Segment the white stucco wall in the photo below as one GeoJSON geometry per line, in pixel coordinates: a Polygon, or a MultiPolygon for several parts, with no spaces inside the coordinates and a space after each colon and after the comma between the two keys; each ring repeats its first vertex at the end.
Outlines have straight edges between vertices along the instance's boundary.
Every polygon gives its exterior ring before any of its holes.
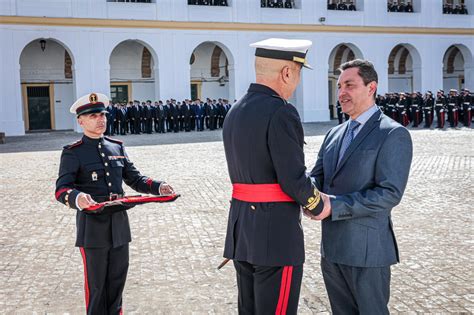
{"type": "Polygon", "coordinates": [[[379,94],[395,89],[405,90],[404,85],[395,87],[387,74],[389,53],[396,45],[403,44],[410,47],[413,60],[413,88],[422,91],[434,90],[454,84],[443,79],[443,58],[447,49],[454,44],[459,45],[463,54],[466,87],[474,88],[474,64],[472,57],[474,50],[473,36],[446,35],[385,34],[381,33],[291,32],[285,30],[285,24],[319,24],[318,17],[325,16],[327,25],[437,27],[473,28],[473,15],[461,16],[441,15],[439,8],[442,0],[429,1],[432,5],[421,2],[420,13],[403,15],[386,13],[386,1],[363,0],[363,10],[346,14],[342,12],[327,12],[326,1],[301,0],[301,10],[261,9],[259,1],[248,0],[234,1],[231,8],[209,7],[204,12],[202,7],[185,5],[185,1],[162,1],[152,4],[146,4],[146,12],[139,13],[142,4],[98,2],[91,0],[73,0],[69,1],[49,0],[2,0],[0,7],[0,13],[5,15],[96,18],[125,16],[128,5],[136,5],[133,19],[154,19],[180,21],[217,21],[224,16],[226,22],[261,23],[282,23],[281,31],[276,32],[191,30],[76,27],[4,24],[0,29],[0,40],[2,44],[0,51],[0,95],[9,95],[0,99],[0,130],[10,135],[25,134],[20,82],[29,76],[30,80],[40,78],[44,67],[55,74],[51,76],[56,81],[64,71],[64,49],[68,50],[73,61],[73,80],[70,85],[55,84],[55,116],[57,129],[74,127],[73,118],[67,119],[66,109],[75,98],[93,91],[109,94],[111,78],[132,78],[133,99],[189,99],[192,68],[189,64],[191,53],[201,44],[207,42],[217,43],[224,51],[229,61],[229,82],[224,86],[203,84],[202,89],[203,97],[225,97],[231,100],[241,97],[254,79],[254,49],[248,47],[250,43],[269,37],[303,38],[312,40],[314,45],[308,55],[308,62],[313,65],[314,71],[304,69],[300,86],[292,100],[297,108],[303,121],[323,121],[329,119],[328,104],[328,74],[331,51],[340,44],[345,43],[362,56],[373,62],[379,74],[379,94]],[[154,83],[140,82],[142,45],[146,46],[152,54],[154,83]],[[46,50],[49,54],[42,59],[41,50],[26,58],[20,75],[20,57],[22,53],[30,54],[28,44],[39,46],[38,41],[44,37],[48,42],[46,50]]]}

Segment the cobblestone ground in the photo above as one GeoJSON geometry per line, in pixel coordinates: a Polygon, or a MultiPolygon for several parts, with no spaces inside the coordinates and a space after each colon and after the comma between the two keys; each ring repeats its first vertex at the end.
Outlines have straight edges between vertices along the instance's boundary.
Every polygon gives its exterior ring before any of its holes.
{"type": "MultiPolygon", "coordinates": [[[[237,308],[235,274],[231,264],[217,272],[216,267],[221,262],[227,218],[230,189],[220,131],[199,133],[129,136],[123,137],[130,155],[142,173],[168,181],[183,197],[171,204],[141,206],[129,211],[132,233],[130,270],[124,296],[125,313],[141,314],[235,314],[237,308]]],[[[474,133],[472,129],[461,128],[445,130],[412,130],[414,157],[409,183],[403,201],[392,213],[402,262],[392,268],[392,287],[390,308],[393,313],[474,313],[473,192],[474,133]]],[[[8,143],[0,146],[0,313],[41,314],[84,314],[83,271],[80,253],[74,246],[75,216],[73,211],[56,202],[53,197],[61,146],[80,137],[71,131],[6,138],[8,143]]],[[[320,223],[304,219],[307,258],[300,300],[300,314],[329,313],[329,305],[319,267],[320,223]]],[[[306,163],[311,168],[325,133],[334,123],[305,124],[306,140],[306,163]]]]}

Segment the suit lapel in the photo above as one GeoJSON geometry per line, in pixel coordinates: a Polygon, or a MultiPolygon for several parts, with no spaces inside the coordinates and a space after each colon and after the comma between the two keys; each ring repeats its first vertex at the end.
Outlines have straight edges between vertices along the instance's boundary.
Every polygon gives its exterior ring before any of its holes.
{"type": "MultiPolygon", "coordinates": [[[[378,124],[380,120],[382,112],[379,109],[378,111],[371,116],[371,117],[356,136],[347,149],[339,164],[336,168],[332,177],[333,177],[336,175],[348,159],[355,150],[378,124]]],[[[339,150],[341,145],[344,134],[341,135],[338,145],[339,150]]],[[[336,159],[335,163],[337,163],[337,157],[336,159]]]]}

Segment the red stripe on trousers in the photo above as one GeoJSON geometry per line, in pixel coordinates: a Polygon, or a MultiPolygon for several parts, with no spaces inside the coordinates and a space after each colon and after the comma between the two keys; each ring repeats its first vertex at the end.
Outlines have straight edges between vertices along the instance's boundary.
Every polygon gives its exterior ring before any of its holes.
{"type": "Polygon", "coordinates": [[[280,293],[277,308],[275,314],[278,315],[282,315],[286,314],[288,303],[291,285],[293,266],[284,266],[282,273],[282,279],[280,289],[280,293]]]}
{"type": "Polygon", "coordinates": [[[80,247],[81,254],[83,259],[84,269],[84,276],[85,280],[84,283],[85,293],[86,311],[87,313],[89,302],[89,288],[88,283],[87,264],[85,251],[83,247],[80,247]]]}
{"type": "Polygon", "coordinates": [[[287,275],[287,279],[285,295],[283,307],[282,314],[286,314],[287,309],[288,305],[289,297],[291,286],[292,276],[293,266],[289,266],[288,269],[287,275]]]}

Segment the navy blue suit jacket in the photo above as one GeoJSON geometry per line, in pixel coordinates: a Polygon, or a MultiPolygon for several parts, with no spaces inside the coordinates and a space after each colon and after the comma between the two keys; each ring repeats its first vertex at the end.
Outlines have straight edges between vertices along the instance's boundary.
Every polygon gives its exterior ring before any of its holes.
{"type": "Polygon", "coordinates": [[[337,165],[339,150],[349,122],[346,122],[333,128],[328,132],[320,149],[316,163],[310,174],[317,188],[326,193],[335,196],[331,199],[332,215],[322,221],[321,255],[330,262],[359,267],[377,267],[388,266],[399,261],[398,250],[391,218],[391,210],[400,202],[407,183],[412,157],[412,142],[408,130],[388,117],[378,109],[363,126],[346,151],[339,165],[337,165]]]}

